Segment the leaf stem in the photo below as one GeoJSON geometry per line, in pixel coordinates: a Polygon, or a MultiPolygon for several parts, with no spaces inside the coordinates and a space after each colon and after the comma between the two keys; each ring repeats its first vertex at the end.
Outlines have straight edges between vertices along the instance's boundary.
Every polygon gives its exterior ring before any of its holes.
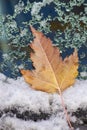
{"type": "Polygon", "coordinates": [[[60,95],[61,100],[64,111],[65,115],[66,115],[66,119],[71,130],[75,130],[74,129],[72,126],[72,125],[70,121],[70,118],[68,114],[67,109],[66,109],[64,101],[61,90],[59,88],[58,91],[60,95]]]}

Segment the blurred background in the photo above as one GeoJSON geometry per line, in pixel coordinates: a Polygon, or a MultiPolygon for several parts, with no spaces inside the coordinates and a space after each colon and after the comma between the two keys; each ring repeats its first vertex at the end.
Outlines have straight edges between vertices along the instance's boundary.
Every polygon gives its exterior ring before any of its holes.
{"type": "Polygon", "coordinates": [[[29,25],[31,25],[40,31],[41,31],[48,37],[53,41],[54,45],[59,47],[60,48],[60,52],[63,58],[70,55],[72,53],[75,47],[78,51],[79,59],[79,74],[78,78],[83,79],[87,79],[87,0],[13,0],[0,0],[0,72],[5,74],[8,77],[16,78],[21,75],[19,70],[20,68],[31,69],[33,68],[29,57],[30,55],[31,50],[29,47],[30,42],[33,40],[33,37],[30,30],[29,25]]]}

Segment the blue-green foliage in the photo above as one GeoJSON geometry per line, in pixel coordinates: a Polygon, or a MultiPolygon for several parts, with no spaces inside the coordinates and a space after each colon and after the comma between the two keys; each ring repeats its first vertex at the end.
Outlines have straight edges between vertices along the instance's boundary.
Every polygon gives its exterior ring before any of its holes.
{"type": "Polygon", "coordinates": [[[41,31],[46,35],[50,37],[55,45],[59,47],[63,56],[67,55],[67,52],[72,52],[73,48],[77,48],[80,60],[80,66],[79,70],[80,72],[79,77],[86,78],[87,78],[87,73],[86,75],[87,69],[87,60],[86,62],[87,56],[87,8],[87,4],[85,0],[64,0],[66,1],[58,0],[44,0],[41,2],[30,2],[30,0],[26,0],[26,2],[23,2],[23,0],[19,0],[19,2],[15,5],[14,6],[14,10],[13,15],[9,14],[8,15],[4,15],[0,14],[0,32],[0,36],[4,36],[2,35],[3,31],[2,31],[4,28],[5,41],[1,39],[1,47],[0,45],[1,51],[1,55],[2,59],[0,65],[0,71],[6,74],[7,76],[12,77],[17,77],[19,74],[19,68],[23,67],[25,69],[30,67],[31,69],[31,65],[29,57],[29,53],[30,51],[28,46],[32,39],[32,37],[29,26],[30,25],[34,26],[37,29],[41,31]]]}

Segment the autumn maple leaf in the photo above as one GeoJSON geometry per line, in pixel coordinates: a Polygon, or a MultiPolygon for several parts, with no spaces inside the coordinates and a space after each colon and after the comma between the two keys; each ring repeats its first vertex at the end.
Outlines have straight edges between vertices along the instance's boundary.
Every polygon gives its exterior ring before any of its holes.
{"type": "Polygon", "coordinates": [[[78,70],[78,57],[76,49],[73,54],[68,57],[67,57],[63,60],[61,56],[60,57],[60,52],[58,48],[53,46],[51,40],[43,35],[43,33],[39,32],[32,27],[31,28],[32,32],[35,37],[34,41],[30,44],[30,46],[33,50],[35,52],[30,54],[32,55],[30,57],[33,63],[33,65],[35,68],[35,69],[31,71],[32,70],[21,70],[21,74],[22,73],[24,77],[26,82],[30,84],[32,88],[50,93],[52,93],[58,91],[62,91],[74,84],[75,80],[76,76],[77,78],[78,73],[77,68],[78,70]]]}
{"type": "Polygon", "coordinates": [[[52,43],[52,41],[48,38],[47,38],[42,34],[44,33],[39,32],[32,27],[31,26],[31,30],[34,36],[35,36],[34,40],[30,45],[34,52],[32,52],[30,57],[33,63],[33,66],[36,68],[33,70],[21,70],[22,75],[23,74],[25,81],[31,85],[31,87],[37,90],[39,90],[50,93],[58,92],[60,95],[62,103],[63,109],[64,107],[64,113],[65,111],[67,121],[71,129],[72,130],[73,130],[72,125],[71,125],[69,117],[66,110],[62,95],[62,91],[74,84],[76,78],[78,74],[78,55],[76,49],[74,50],[73,54],[68,57],[67,57],[63,60],[61,56],[60,57],[60,52],[58,48],[53,46],[52,43]]]}

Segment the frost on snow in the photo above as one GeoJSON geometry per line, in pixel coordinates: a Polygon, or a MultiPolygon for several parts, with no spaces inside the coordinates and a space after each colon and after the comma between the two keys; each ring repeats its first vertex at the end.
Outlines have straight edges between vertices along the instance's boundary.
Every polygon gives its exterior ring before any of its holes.
{"type": "MultiPolygon", "coordinates": [[[[44,92],[38,91],[36,91],[30,88],[28,84],[27,85],[22,77],[16,80],[8,78],[8,79],[2,74],[0,74],[0,110],[2,110],[6,108],[10,108],[14,106],[21,106],[22,109],[20,109],[21,112],[25,110],[30,110],[35,112],[36,113],[40,113],[38,112],[42,111],[46,113],[52,113],[52,116],[47,120],[40,120],[36,122],[28,120],[26,121],[15,117],[11,117],[3,115],[0,119],[0,129],[4,128],[4,130],[9,128],[9,130],[11,129],[11,130],[15,129],[16,130],[69,130],[69,128],[66,121],[61,104],[60,96],[57,94],[49,94],[44,92]]],[[[73,112],[77,110],[79,108],[83,108],[83,109],[87,108],[87,80],[80,80],[82,81],[77,80],[75,84],[76,85],[74,85],[63,92],[63,96],[65,101],[65,103],[69,112],[73,112]]],[[[76,120],[76,118],[71,116],[71,119],[74,123],[76,120]]]]}

